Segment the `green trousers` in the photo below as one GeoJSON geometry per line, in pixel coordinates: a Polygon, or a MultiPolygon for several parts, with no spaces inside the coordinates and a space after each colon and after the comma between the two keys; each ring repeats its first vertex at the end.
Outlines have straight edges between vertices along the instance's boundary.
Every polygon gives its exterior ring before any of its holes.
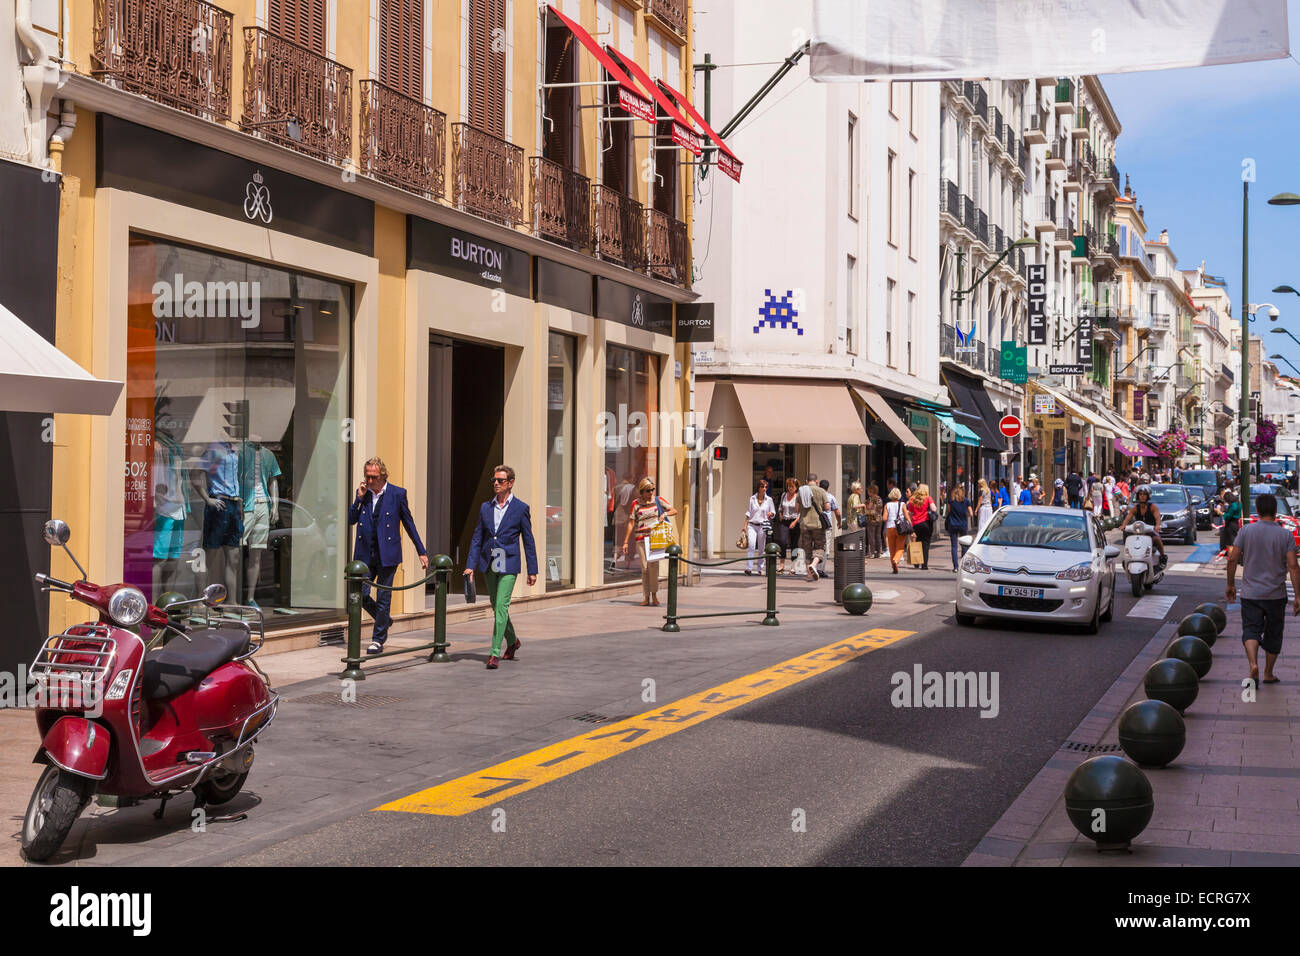
{"type": "Polygon", "coordinates": [[[509,647],[518,641],[509,615],[509,606],[517,574],[502,574],[489,570],[485,572],[488,598],[494,611],[494,625],[490,656],[499,657],[503,654],[503,640],[509,647]]]}

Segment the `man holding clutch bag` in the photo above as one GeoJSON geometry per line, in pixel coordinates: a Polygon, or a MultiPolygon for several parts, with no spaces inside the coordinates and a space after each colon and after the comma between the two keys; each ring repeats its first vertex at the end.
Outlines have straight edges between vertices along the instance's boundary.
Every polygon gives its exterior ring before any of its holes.
{"type": "Polygon", "coordinates": [[[527,582],[530,586],[536,582],[538,567],[529,506],[513,496],[515,473],[511,466],[501,465],[494,469],[493,485],[495,496],[481,506],[479,521],[474,530],[465,572],[466,579],[472,582],[476,571],[483,574],[490,602],[494,611],[493,637],[486,669],[498,669],[499,659],[513,660],[520,645],[509,616],[509,605],[515,581],[521,570],[520,538],[522,538],[528,573],[527,582]],[[504,655],[501,647],[508,637],[504,655]]]}

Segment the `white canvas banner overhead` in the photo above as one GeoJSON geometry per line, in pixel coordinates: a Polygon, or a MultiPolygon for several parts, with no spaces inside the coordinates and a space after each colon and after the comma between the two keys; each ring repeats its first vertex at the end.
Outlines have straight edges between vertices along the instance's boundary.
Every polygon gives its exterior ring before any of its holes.
{"type": "Polygon", "coordinates": [[[811,75],[821,81],[859,80],[871,77],[904,77],[910,79],[971,78],[1025,79],[1043,76],[1074,76],[1201,66],[1286,57],[1289,52],[1286,0],[892,0],[815,0],[811,75]]]}

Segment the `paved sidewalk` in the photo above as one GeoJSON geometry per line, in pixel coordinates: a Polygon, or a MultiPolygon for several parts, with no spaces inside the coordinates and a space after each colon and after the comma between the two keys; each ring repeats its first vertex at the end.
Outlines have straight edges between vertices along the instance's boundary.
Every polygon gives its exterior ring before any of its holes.
{"type": "Polygon", "coordinates": [[[1249,673],[1241,641],[1239,605],[1228,606],[1228,626],[1214,646],[1214,663],[1185,714],[1188,741],[1178,759],[1163,769],[1143,769],[1154,790],[1155,812],[1146,830],[1134,840],[1131,853],[1098,853],[1092,841],[1079,834],[1065,814],[1063,792],[1068,777],[1080,763],[1099,752],[1118,752],[1117,721],[1130,702],[1146,699],[1141,678],[1176,635],[1177,622],[1193,608],[1188,601],[1155,636],[968,857],[964,866],[1300,866],[1300,619],[1288,616],[1283,651],[1275,671],[1282,683],[1259,687],[1256,702],[1244,702],[1242,681],[1249,673]]]}

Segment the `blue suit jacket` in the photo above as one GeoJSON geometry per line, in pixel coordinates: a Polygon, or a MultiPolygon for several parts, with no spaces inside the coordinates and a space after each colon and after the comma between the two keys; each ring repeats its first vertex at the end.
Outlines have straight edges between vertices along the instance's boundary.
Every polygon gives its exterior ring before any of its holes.
{"type": "Polygon", "coordinates": [[[389,483],[381,496],[376,513],[372,516],[372,493],[368,490],[359,501],[355,499],[349,510],[349,525],[357,524],[353,559],[368,563],[370,559],[370,546],[372,529],[377,529],[380,562],[382,566],[396,566],[402,564],[402,549],[399,525],[405,528],[420,555],[426,553],[408,505],[406,490],[389,483]]]}
{"type": "Polygon", "coordinates": [[[481,506],[480,518],[473,535],[466,568],[481,573],[492,569],[498,573],[518,575],[521,571],[520,538],[522,537],[528,573],[534,576],[539,572],[529,506],[516,497],[510,503],[497,531],[493,532],[494,514],[494,499],[490,499],[481,506]]]}

